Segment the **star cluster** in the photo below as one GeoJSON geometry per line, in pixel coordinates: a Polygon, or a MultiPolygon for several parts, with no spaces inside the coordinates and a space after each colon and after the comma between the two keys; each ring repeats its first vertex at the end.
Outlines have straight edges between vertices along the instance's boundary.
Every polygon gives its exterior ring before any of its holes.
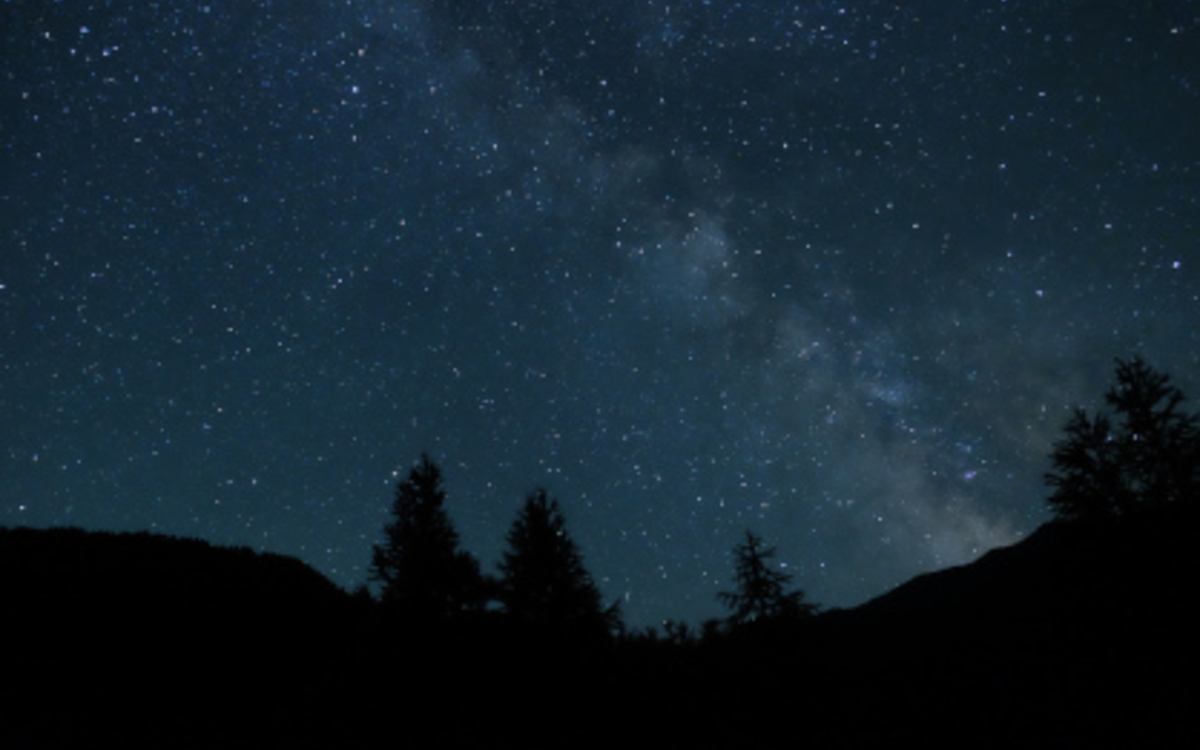
{"type": "Polygon", "coordinates": [[[317,5],[273,2],[66,2],[4,2],[0,147],[0,462],[0,524],[155,530],[298,555],[347,587],[362,583],[397,480],[423,450],[444,467],[451,515],[469,549],[491,566],[524,494],[541,485],[556,497],[602,591],[637,625],[720,614],[715,593],[730,585],[730,551],[747,527],[765,537],[812,601],[852,605],[918,572],[964,562],[1046,520],[1041,474],[1071,405],[1096,403],[1116,357],[1138,353],[1196,393],[1200,296],[1196,240],[1200,178],[1199,6],[1191,0],[1146,4],[1008,1],[879,3],[616,0],[597,4],[351,0],[317,5]]]}

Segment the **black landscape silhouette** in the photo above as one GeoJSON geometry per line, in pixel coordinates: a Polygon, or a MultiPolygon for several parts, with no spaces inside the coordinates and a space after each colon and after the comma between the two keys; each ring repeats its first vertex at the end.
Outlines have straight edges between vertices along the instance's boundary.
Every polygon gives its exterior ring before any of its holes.
{"type": "Polygon", "coordinates": [[[738,588],[720,597],[732,612],[697,629],[674,621],[659,631],[626,632],[615,607],[605,608],[556,502],[536,490],[515,522],[499,580],[484,574],[458,541],[441,504],[440,471],[426,456],[397,487],[396,517],[373,556],[382,594],[344,592],[298,559],[155,535],[98,533],[71,529],[0,529],[0,745],[7,748],[122,746],[213,747],[496,747],[632,745],[673,747],[794,746],[1193,747],[1197,741],[1195,670],[1200,613],[1192,601],[1200,569],[1195,416],[1181,412],[1182,395],[1140,361],[1119,362],[1117,382],[1107,399],[1114,416],[1076,414],[1052,457],[1055,519],[1016,545],[991,551],[971,564],[926,574],[856,608],[822,612],[766,563],[772,550],[750,531],[735,549],[738,588]]]}
{"type": "Polygon", "coordinates": [[[1196,513],[1173,506],[1128,521],[1049,525],[1016,546],[992,551],[970,565],[925,575],[855,609],[832,611],[810,619],[704,639],[636,635],[583,645],[485,617],[440,632],[393,622],[375,606],[340,592],[298,561],[149,535],[90,534],[73,530],[0,532],[5,747],[82,747],[104,740],[189,747],[358,747],[394,739],[405,746],[454,745],[519,746],[528,740],[642,737],[679,745],[724,746],[750,741],[782,745],[818,740],[825,746],[908,740],[949,746],[969,735],[972,744],[1067,746],[1119,740],[1118,745],[1182,747],[1196,740],[1194,669],[1199,616],[1191,600],[1200,565],[1195,539],[1196,513]]]}

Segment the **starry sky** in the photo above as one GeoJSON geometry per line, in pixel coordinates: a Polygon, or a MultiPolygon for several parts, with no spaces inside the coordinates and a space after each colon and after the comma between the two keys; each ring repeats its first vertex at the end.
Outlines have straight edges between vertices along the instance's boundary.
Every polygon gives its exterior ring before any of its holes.
{"type": "Polygon", "coordinates": [[[7,0],[0,9],[0,524],[159,531],[298,556],[346,587],[362,583],[399,479],[424,450],[444,468],[449,513],[467,547],[491,570],[525,494],[542,485],[558,500],[597,584],[635,626],[722,615],[715,593],[731,586],[731,550],[748,528],[763,536],[809,598],[828,606],[852,606],[920,572],[969,561],[991,547],[1014,542],[1048,519],[1041,476],[1072,405],[1098,406],[1116,358],[1140,354],[1189,393],[1199,393],[1200,2],[940,0],[839,2],[394,0],[270,1],[7,0]]]}

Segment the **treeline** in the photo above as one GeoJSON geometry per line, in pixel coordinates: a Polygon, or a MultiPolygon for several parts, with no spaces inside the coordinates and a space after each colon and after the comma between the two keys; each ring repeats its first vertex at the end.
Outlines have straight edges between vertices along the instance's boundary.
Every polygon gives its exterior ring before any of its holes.
{"type": "MultiPolygon", "coordinates": [[[[498,565],[499,576],[484,574],[477,558],[461,548],[459,537],[447,514],[441,469],[425,454],[397,486],[390,520],[384,527],[383,541],[374,545],[369,578],[378,585],[378,602],[389,614],[412,625],[433,625],[445,622],[503,618],[511,624],[582,637],[603,638],[626,634],[618,601],[606,605],[568,529],[559,503],[540,487],[529,494],[506,536],[508,545],[498,565]]],[[[735,590],[718,595],[731,611],[725,622],[708,622],[706,632],[713,633],[758,622],[801,619],[815,614],[819,608],[805,600],[803,590],[787,588],[792,577],[769,564],[774,551],[748,530],[745,541],[735,547],[735,590]]],[[[688,630],[672,621],[666,631],[675,639],[688,630]]]]}
{"type": "Polygon", "coordinates": [[[751,531],[733,548],[733,587],[717,596],[727,615],[696,628],[675,620],[642,632],[625,632],[618,608],[606,604],[567,528],[562,508],[543,489],[531,492],[513,521],[493,576],[462,545],[447,512],[441,470],[425,455],[397,485],[392,514],[371,557],[375,592],[345,593],[298,560],[150,535],[0,529],[0,747],[376,747],[387,741],[414,746],[515,747],[625,743],[678,747],[780,746],[802,743],[848,748],[890,744],[958,747],[964,737],[991,746],[1082,746],[1195,747],[1198,733],[1189,695],[1197,613],[1186,594],[1200,569],[1194,541],[1200,424],[1170,382],[1137,359],[1119,364],[1107,402],[1113,414],[1077,412],[1051,457],[1054,522],[1015,546],[991,552],[970,565],[922,576],[864,606],[820,614],[772,559],[773,550],[751,531]]]}
{"type": "MultiPolygon", "coordinates": [[[[509,531],[498,577],[482,573],[479,561],[464,549],[446,511],[441,469],[425,454],[398,485],[390,522],[384,527],[384,542],[374,545],[370,579],[379,585],[379,601],[391,614],[413,623],[434,623],[490,615],[528,626],[594,636],[631,635],[653,639],[661,637],[654,628],[637,634],[625,633],[618,601],[606,606],[569,532],[560,505],[541,488],[531,492],[509,531]]],[[[1104,397],[1113,414],[1075,409],[1050,457],[1052,465],[1044,480],[1054,490],[1046,502],[1060,523],[1120,518],[1196,497],[1200,482],[1200,416],[1183,411],[1184,394],[1167,377],[1136,358],[1116,361],[1116,381],[1104,397]]],[[[805,620],[820,611],[799,588],[789,588],[792,577],[771,563],[775,551],[747,529],[744,540],[733,548],[735,590],[720,592],[717,600],[729,610],[725,618],[706,621],[698,633],[679,621],[664,622],[666,640],[677,642],[729,633],[745,627],[805,620]]]]}

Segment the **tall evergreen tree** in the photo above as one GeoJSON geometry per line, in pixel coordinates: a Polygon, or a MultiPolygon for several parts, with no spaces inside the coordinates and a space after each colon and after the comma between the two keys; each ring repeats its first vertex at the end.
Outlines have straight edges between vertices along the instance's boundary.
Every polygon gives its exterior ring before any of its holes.
{"type": "Polygon", "coordinates": [[[441,470],[425,454],[398,485],[392,511],[393,519],[384,528],[384,543],[374,545],[370,577],[382,584],[381,600],[409,617],[425,620],[442,620],[483,607],[484,585],[477,560],[472,555],[459,549],[459,538],[443,507],[446,495],[442,487],[441,470]]]}
{"type": "Polygon", "coordinates": [[[731,611],[729,623],[734,626],[763,621],[807,617],[816,613],[817,606],[806,602],[803,590],[784,591],[792,579],[790,574],[770,568],[767,561],[775,555],[774,547],[764,547],[762,539],[746,530],[745,540],[734,548],[736,591],[719,593],[718,597],[731,611]]]}
{"type": "Polygon", "coordinates": [[[1114,411],[1115,421],[1103,413],[1090,417],[1084,409],[1076,409],[1065,427],[1065,436],[1055,444],[1051,456],[1053,470],[1045,474],[1045,482],[1055,490],[1046,502],[1060,519],[1075,519],[1118,516],[1146,507],[1194,498],[1200,487],[1200,417],[1181,410],[1184,395],[1165,375],[1154,370],[1138,357],[1129,361],[1117,359],[1116,384],[1105,394],[1105,401],[1114,411]]]}
{"type": "Polygon", "coordinates": [[[532,624],[600,629],[612,626],[610,615],[602,609],[600,594],[585,566],[578,548],[567,532],[557,501],[549,499],[543,488],[530,494],[507,536],[509,546],[499,566],[502,576],[500,584],[501,596],[506,612],[519,621],[532,624]]]}

